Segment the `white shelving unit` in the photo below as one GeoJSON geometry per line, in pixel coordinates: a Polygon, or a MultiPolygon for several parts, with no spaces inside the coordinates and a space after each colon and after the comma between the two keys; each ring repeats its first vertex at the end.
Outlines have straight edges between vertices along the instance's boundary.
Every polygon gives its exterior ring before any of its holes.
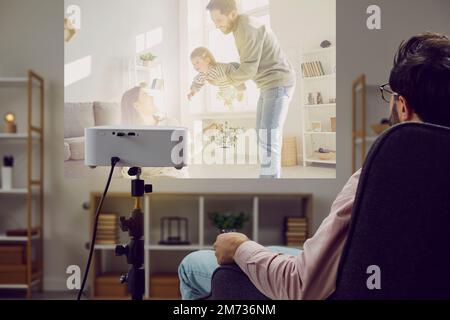
{"type": "MultiPolygon", "coordinates": [[[[312,195],[299,193],[283,194],[222,194],[192,193],[188,194],[178,193],[165,194],[161,193],[156,193],[145,196],[143,201],[145,248],[144,264],[145,270],[145,297],[150,299],[150,279],[153,273],[168,272],[176,274],[180,259],[190,252],[201,250],[213,250],[213,244],[217,236],[218,232],[209,220],[208,215],[212,212],[244,212],[250,215],[250,220],[241,232],[245,233],[253,240],[265,245],[284,245],[283,240],[284,218],[288,216],[307,217],[308,221],[312,221],[313,217],[312,206],[312,195]],[[189,219],[189,245],[160,245],[160,219],[169,216],[178,216],[189,219]],[[168,255],[177,257],[169,261],[168,255]],[[171,264],[168,270],[167,263],[171,264]]],[[[134,201],[128,193],[110,193],[105,201],[103,212],[115,212],[121,216],[128,216],[134,201]],[[121,209],[129,211],[121,212],[116,212],[121,209]]],[[[115,245],[96,245],[92,271],[93,285],[96,276],[108,271],[105,263],[98,263],[95,261],[102,261],[103,254],[110,254],[115,250],[115,245]]],[[[91,208],[96,208],[102,193],[91,193],[91,208]]],[[[308,233],[312,234],[312,223],[308,223],[308,233]]],[[[109,297],[98,297],[93,290],[93,298],[100,299],[109,297]]],[[[126,236],[120,240],[127,240],[126,236]]],[[[124,260],[119,257],[115,260],[124,260]]],[[[92,211],[91,217],[96,213],[92,211]]]]}
{"type": "MultiPolygon", "coordinates": [[[[13,96],[20,95],[26,97],[24,105],[13,109],[16,114],[22,116],[23,121],[26,125],[26,131],[12,134],[0,133],[0,155],[3,156],[9,153],[13,154],[15,158],[21,157],[26,158],[16,170],[23,172],[26,177],[19,188],[9,189],[0,189],[0,201],[5,201],[8,205],[18,203],[26,205],[26,210],[21,215],[25,215],[24,224],[20,226],[26,231],[27,236],[8,236],[0,233],[0,245],[23,244],[26,258],[22,265],[14,265],[15,272],[21,273],[23,268],[24,280],[17,283],[0,283],[0,289],[26,289],[27,297],[31,298],[32,290],[37,284],[42,291],[43,285],[43,269],[44,197],[44,98],[44,78],[29,69],[27,77],[0,77],[0,88],[5,95],[10,90],[18,89],[17,93],[13,91],[13,96]],[[38,103],[36,103],[34,94],[37,90],[38,103]]],[[[8,229],[8,221],[1,216],[2,229],[8,229]]],[[[10,265],[1,265],[5,267],[11,269],[10,265]]],[[[1,101],[5,106],[7,101],[1,101]]],[[[2,113],[10,110],[3,110],[2,113]]]]}
{"type": "Polygon", "coordinates": [[[301,87],[302,100],[301,104],[303,124],[302,128],[303,155],[302,153],[303,163],[303,167],[312,164],[317,164],[336,165],[336,160],[321,160],[314,155],[322,147],[336,152],[336,132],[332,132],[331,127],[331,118],[336,118],[336,102],[330,102],[330,99],[336,99],[336,75],[335,71],[336,61],[336,47],[331,47],[327,48],[308,51],[303,54],[301,64],[308,62],[321,61],[325,74],[324,76],[306,77],[302,76],[301,87]],[[316,103],[318,91],[322,94],[323,100],[323,104],[310,104],[308,100],[309,93],[312,93],[316,103]],[[321,122],[321,132],[316,132],[312,130],[312,122],[321,122]]]}
{"type": "Polygon", "coordinates": [[[126,62],[126,66],[128,74],[128,78],[126,84],[127,90],[132,88],[136,86],[140,86],[142,83],[146,83],[149,86],[144,90],[147,94],[153,97],[155,104],[161,112],[165,112],[165,89],[159,90],[154,89],[151,87],[155,79],[159,79],[165,81],[163,63],[158,58],[149,66],[144,66],[140,64],[140,60],[139,55],[135,55],[137,56],[131,58],[126,62]]]}

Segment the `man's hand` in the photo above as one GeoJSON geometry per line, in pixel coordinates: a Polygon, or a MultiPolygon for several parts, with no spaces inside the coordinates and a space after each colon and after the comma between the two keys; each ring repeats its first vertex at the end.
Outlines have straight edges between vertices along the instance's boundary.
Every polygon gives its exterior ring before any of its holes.
{"type": "Polygon", "coordinates": [[[247,236],[241,233],[225,233],[218,236],[214,245],[215,254],[219,265],[229,264],[233,263],[235,253],[239,246],[243,243],[249,240],[247,236]]]}
{"type": "Polygon", "coordinates": [[[190,102],[195,94],[192,90],[191,93],[190,91],[187,97],[190,102]]]}

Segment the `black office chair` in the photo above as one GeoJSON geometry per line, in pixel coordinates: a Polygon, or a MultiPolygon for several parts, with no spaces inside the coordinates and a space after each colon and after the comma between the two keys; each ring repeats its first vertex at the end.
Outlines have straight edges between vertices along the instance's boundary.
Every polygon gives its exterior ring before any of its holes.
{"type": "Polygon", "coordinates": [[[394,127],[376,141],[369,153],[361,175],[352,214],[351,226],[345,248],[341,257],[336,287],[331,299],[450,299],[450,129],[427,124],[408,123],[394,127]],[[368,289],[367,281],[370,276],[366,270],[371,266],[379,266],[381,289],[368,289]]]}
{"type": "MultiPolygon", "coordinates": [[[[393,127],[382,135],[371,148],[362,171],[356,195],[348,238],[342,254],[337,276],[336,291],[328,298],[332,300],[357,299],[450,299],[450,128],[418,123],[407,123],[393,127]],[[379,267],[380,289],[372,289],[370,278],[379,267]]],[[[230,299],[248,300],[259,299],[266,299],[237,266],[219,268],[213,277],[211,294],[204,298],[213,300],[230,299]]]]}

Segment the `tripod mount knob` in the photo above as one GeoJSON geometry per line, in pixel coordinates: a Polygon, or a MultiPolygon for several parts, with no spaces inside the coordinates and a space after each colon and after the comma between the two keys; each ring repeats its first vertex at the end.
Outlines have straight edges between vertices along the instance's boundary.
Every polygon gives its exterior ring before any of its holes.
{"type": "Polygon", "coordinates": [[[144,187],[145,194],[146,193],[152,193],[153,191],[153,186],[150,184],[146,184],[144,187]]]}
{"type": "Polygon", "coordinates": [[[115,255],[118,256],[124,256],[124,255],[128,256],[129,251],[129,247],[128,245],[124,246],[122,245],[117,245],[115,249],[115,255]]]}
{"type": "Polygon", "coordinates": [[[124,274],[126,275],[122,275],[120,278],[120,283],[123,284],[128,282],[128,274],[124,274]]]}

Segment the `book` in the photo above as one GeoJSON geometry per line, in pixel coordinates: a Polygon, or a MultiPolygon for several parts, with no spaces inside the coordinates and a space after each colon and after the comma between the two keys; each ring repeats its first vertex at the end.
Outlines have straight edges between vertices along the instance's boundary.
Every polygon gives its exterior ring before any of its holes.
{"type": "Polygon", "coordinates": [[[289,237],[304,237],[308,234],[305,232],[286,232],[286,236],[289,237]]]}
{"type": "Polygon", "coordinates": [[[308,77],[307,73],[305,69],[305,65],[303,62],[301,65],[302,74],[304,78],[308,77]]]}
{"type": "Polygon", "coordinates": [[[97,229],[98,230],[118,230],[118,225],[104,224],[98,224],[97,229]]]}
{"type": "Polygon", "coordinates": [[[321,62],[319,62],[319,67],[321,72],[321,76],[322,74],[323,76],[327,74],[324,72],[323,66],[321,62]]]}
{"type": "Polygon", "coordinates": [[[97,239],[96,242],[97,245],[114,245],[118,244],[118,241],[117,241],[113,239],[109,240],[97,239]]]}
{"type": "Polygon", "coordinates": [[[309,62],[306,64],[308,69],[309,75],[309,77],[313,77],[314,75],[314,73],[310,63],[309,62]]]}

